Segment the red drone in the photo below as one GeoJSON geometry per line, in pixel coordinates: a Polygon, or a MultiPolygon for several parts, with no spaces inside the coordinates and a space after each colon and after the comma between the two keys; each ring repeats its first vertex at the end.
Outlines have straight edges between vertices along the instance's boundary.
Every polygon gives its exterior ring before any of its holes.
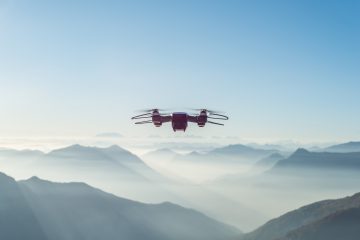
{"type": "Polygon", "coordinates": [[[199,127],[204,127],[206,123],[214,124],[223,126],[225,124],[209,121],[207,119],[228,120],[228,116],[222,115],[215,111],[204,109],[193,109],[201,112],[197,115],[191,115],[185,112],[175,112],[171,114],[161,114],[159,109],[150,109],[148,110],[143,110],[144,114],[137,115],[131,118],[132,120],[145,119],[150,119],[142,121],[136,122],[134,124],[144,124],[153,123],[156,127],[160,127],[163,123],[168,122],[172,122],[172,127],[174,131],[178,131],[182,130],[185,132],[189,122],[197,123],[199,127]]]}

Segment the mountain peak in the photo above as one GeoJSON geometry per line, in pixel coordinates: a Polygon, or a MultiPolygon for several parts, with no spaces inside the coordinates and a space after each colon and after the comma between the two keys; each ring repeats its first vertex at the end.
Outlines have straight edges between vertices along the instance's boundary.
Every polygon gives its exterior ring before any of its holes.
{"type": "Polygon", "coordinates": [[[120,151],[126,151],[126,150],[115,144],[110,146],[106,148],[103,149],[113,150],[120,151]]]}
{"type": "Polygon", "coordinates": [[[77,150],[81,150],[89,148],[89,147],[84,146],[79,144],[72,144],[74,145],[70,145],[66,147],[60,148],[53,151],[66,151],[71,150],[69,151],[77,150]]]}
{"type": "Polygon", "coordinates": [[[89,146],[85,146],[78,144],[74,144],[72,145],[51,151],[50,153],[56,153],[60,152],[67,153],[73,153],[88,152],[92,152],[105,151],[109,150],[112,151],[127,152],[126,150],[117,145],[112,145],[108,147],[102,148],[104,147],[89,146]]]}
{"type": "Polygon", "coordinates": [[[30,179],[18,181],[21,182],[26,182],[34,184],[39,184],[52,183],[54,182],[50,182],[52,181],[42,179],[37,176],[33,176],[29,178],[30,179]]]}
{"type": "Polygon", "coordinates": [[[292,154],[295,155],[300,155],[309,154],[310,152],[304,148],[299,148],[292,154]]]}
{"type": "Polygon", "coordinates": [[[32,181],[37,181],[42,180],[40,178],[36,176],[33,176],[27,180],[32,181]]]}
{"type": "Polygon", "coordinates": [[[36,176],[33,176],[26,180],[27,181],[34,181],[32,182],[42,181],[42,179],[40,179],[40,178],[36,176]]]}
{"type": "MultiPolygon", "coordinates": [[[[41,226],[46,226],[46,234],[50,234],[53,239],[66,239],[70,235],[74,239],[116,239],[120,235],[125,239],[207,239],[211,240],[220,239],[232,239],[240,233],[237,229],[214,220],[197,211],[184,208],[178,205],[167,202],[160,204],[147,204],[118,197],[82,183],[57,183],[44,181],[38,182],[38,178],[33,177],[27,181],[19,181],[19,186],[31,205],[26,208],[33,212],[41,226]],[[100,226],[112,226],[104,229],[100,226]],[[86,217],[90,221],[83,221],[86,217]]],[[[10,205],[5,213],[10,213],[17,217],[16,222],[1,228],[10,231],[18,226],[19,218],[27,225],[36,221],[24,217],[10,205]]],[[[0,213],[0,221],[5,224],[8,222],[7,215],[0,213]]],[[[23,239],[26,237],[14,238],[8,238],[3,239],[23,239]]],[[[38,237],[31,237],[31,239],[43,239],[38,237]]]]}

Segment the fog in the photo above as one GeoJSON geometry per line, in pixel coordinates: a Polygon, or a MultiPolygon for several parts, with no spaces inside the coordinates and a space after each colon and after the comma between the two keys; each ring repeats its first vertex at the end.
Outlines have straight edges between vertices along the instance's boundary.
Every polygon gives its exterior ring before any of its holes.
{"type": "Polygon", "coordinates": [[[251,148],[245,150],[242,145],[232,145],[223,147],[202,147],[195,153],[196,145],[184,151],[185,147],[172,149],[162,147],[167,144],[162,142],[157,151],[145,147],[138,156],[119,147],[90,147],[75,145],[48,152],[0,150],[0,159],[1,171],[18,179],[27,179],[34,176],[57,182],[84,182],[92,186],[121,197],[148,203],[172,202],[187,207],[198,210],[219,221],[232,225],[245,232],[251,231],[273,218],[309,203],[321,200],[343,197],[360,191],[360,176],[357,169],[330,168],[317,168],[306,166],[277,170],[280,161],[292,160],[296,154],[287,150],[251,148]],[[238,147],[241,151],[235,152],[238,147]]]}

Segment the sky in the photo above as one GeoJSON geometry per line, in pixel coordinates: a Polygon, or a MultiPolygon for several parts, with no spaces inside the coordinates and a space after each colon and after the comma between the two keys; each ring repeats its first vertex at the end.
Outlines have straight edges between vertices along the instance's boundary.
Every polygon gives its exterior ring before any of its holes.
{"type": "Polygon", "coordinates": [[[322,1],[318,0],[288,1],[176,0],[88,1],[0,0],[0,137],[93,136],[101,132],[118,132],[125,136],[186,135],[231,137],[256,141],[277,141],[287,139],[307,142],[360,140],[360,110],[359,106],[360,74],[360,1],[322,1]],[[202,129],[190,125],[186,133],[173,133],[169,125],[159,128],[148,126],[135,126],[130,119],[136,110],[155,107],[182,110],[189,108],[206,108],[224,111],[231,117],[224,127],[208,126],[202,129]]]}

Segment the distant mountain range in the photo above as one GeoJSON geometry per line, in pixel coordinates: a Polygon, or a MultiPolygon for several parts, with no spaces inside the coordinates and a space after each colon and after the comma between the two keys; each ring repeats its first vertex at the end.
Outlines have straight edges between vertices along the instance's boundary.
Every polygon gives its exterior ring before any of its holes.
{"type": "Polygon", "coordinates": [[[107,193],[83,183],[56,183],[47,181],[34,177],[27,180],[17,182],[12,178],[0,172],[0,239],[13,240],[23,239],[36,240],[59,240],[115,239],[140,240],[144,239],[155,240],[180,240],[184,239],[193,240],[229,240],[233,239],[246,240],[358,240],[360,235],[360,193],[342,199],[320,201],[297,209],[272,220],[250,233],[242,234],[239,230],[210,218],[194,210],[185,208],[168,202],[157,204],[145,204],[118,197],[107,193]]]}
{"type": "Polygon", "coordinates": [[[0,159],[2,159],[6,160],[6,158],[27,158],[36,158],[41,156],[45,154],[44,153],[40,151],[36,150],[18,150],[2,148],[1,150],[0,148],[0,159]]]}
{"type": "Polygon", "coordinates": [[[277,162],[271,170],[272,172],[276,172],[289,170],[293,169],[310,168],[311,170],[315,170],[320,168],[323,170],[329,169],[338,170],[344,169],[351,170],[360,170],[360,152],[339,153],[331,152],[310,152],[305,149],[299,149],[292,154],[292,155],[285,159],[277,162]]]}
{"type": "Polygon", "coordinates": [[[360,142],[347,142],[349,143],[345,143],[331,146],[324,149],[323,150],[323,151],[330,152],[340,152],[344,153],[355,152],[360,152],[360,142]]]}
{"type": "Polygon", "coordinates": [[[232,157],[236,159],[248,159],[251,161],[256,160],[260,160],[260,159],[270,155],[271,154],[278,152],[278,150],[272,149],[260,149],[251,147],[244,145],[238,144],[234,144],[236,145],[229,145],[225,147],[215,149],[209,152],[208,155],[212,156],[225,157],[232,157]]]}
{"type": "Polygon", "coordinates": [[[82,183],[56,183],[42,180],[36,177],[23,181],[17,182],[4,174],[0,173],[0,239],[13,240],[23,239],[36,240],[50,240],[54,239],[70,240],[107,239],[111,240],[116,239],[139,240],[143,239],[156,240],[181,240],[185,239],[202,240],[208,239],[213,240],[231,239],[235,236],[241,234],[237,229],[216,221],[196,211],[184,208],[174,204],[166,202],[161,204],[145,204],[117,197],[82,183]]]}
{"type": "Polygon", "coordinates": [[[300,208],[285,214],[275,219],[271,220],[256,230],[241,237],[240,240],[324,240],[337,240],[341,239],[352,240],[358,240],[360,235],[360,192],[350,197],[334,200],[327,200],[314,203],[300,208]]]}
{"type": "MultiPolygon", "coordinates": [[[[236,162],[249,163],[256,163],[256,162],[269,157],[273,154],[280,154],[284,153],[284,156],[288,156],[290,154],[287,152],[282,152],[278,149],[282,149],[281,146],[275,145],[265,145],[265,146],[253,144],[251,146],[247,145],[238,144],[234,144],[219,148],[216,148],[210,151],[204,153],[194,152],[185,155],[177,153],[168,148],[156,150],[144,155],[145,158],[150,157],[153,159],[159,158],[160,159],[201,162],[215,162],[232,163],[236,162]]],[[[325,148],[317,148],[311,152],[317,153],[321,152],[338,153],[351,153],[360,152],[360,142],[349,142],[346,143],[335,145],[325,148]]],[[[297,156],[302,150],[309,151],[301,148],[295,152],[297,156]]],[[[265,159],[262,163],[257,163],[260,164],[265,163],[265,159]]],[[[356,155],[352,155],[348,155],[351,157],[356,155]]],[[[327,157],[332,155],[324,156],[322,157],[327,157]]],[[[266,161],[267,163],[272,162],[270,161],[266,161]]],[[[279,160],[278,158],[275,159],[279,160]]]]}
{"type": "Polygon", "coordinates": [[[116,145],[104,148],[85,146],[76,144],[70,146],[54,150],[48,153],[44,153],[39,151],[26,150],[18,151],[19,150],[4,149],[0,150],[0,159],[5,163],[19,164],[20,165],[26,163],[28,167],[33,167],[40,170],[46,168],[65,168],[69,168],[69,173],[75,171],[76,169],[84,171],[92,171],[98,169],[108,168],[112,170],[116,170],[118,174],[135,181],[159,180],[163,180],[161,175],[145,164],[139,157],[124,149],[116,145]]]}
{"type": "Polygon", "coordinates": [[[185,161],[197,163],[227,164],[252,164],[259,160],[268,156],[274,153],[278,152],[278,150],[258,149],[247,146],[240,144],[236,144],[234,145],[230,145],[223,147],[214,149],[208,152],[204,153],[195,152],[195,151],[188,154],[182,155],[177,155],[172,159],[180,161],[185,161]]]}
{"type": "Polygon", "coordinates": [[[130,152],[116,145],[113,145],[109,147],[105,148],[94,147],[84,146],[76,144],[63,148],[52,151],[45,155],[48,158],[75,160],[88,161],[109,161],[109,162],[125,164],[132,163],[143,164],[142,160],[138,157],[130,152]]]}

